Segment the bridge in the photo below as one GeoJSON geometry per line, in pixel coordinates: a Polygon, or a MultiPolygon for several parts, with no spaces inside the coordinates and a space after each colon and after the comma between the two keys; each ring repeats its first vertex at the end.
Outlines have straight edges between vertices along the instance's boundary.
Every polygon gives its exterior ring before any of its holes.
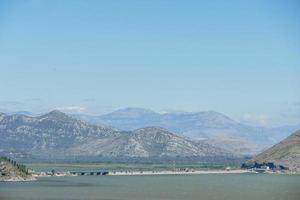
{"type": "Polygon", "coordinates": [[[100,176],[107,175],[110,173],[107,171],[72,171],[69,173],[73,175],[84,176],[100,176]]]}

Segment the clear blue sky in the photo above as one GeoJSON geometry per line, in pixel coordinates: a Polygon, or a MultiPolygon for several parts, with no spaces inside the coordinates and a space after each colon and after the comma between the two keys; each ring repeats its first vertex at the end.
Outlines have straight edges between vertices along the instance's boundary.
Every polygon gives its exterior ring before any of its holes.
{"type": "Polygon", "coordinates": [[[219,111],[237,119],[273,125],[300,122],[300,4],[299,0],[204,1],[175,0],[171,1],[126,1],[122,0],[118,1],[22,1],[0,0],[0,111],[26,110],[37,112],[42,112],[57,108],[82,111],[97,114],[128,106],[149,108],[157,111],[174,110],[196,111],[209,110],[219,111]]]}

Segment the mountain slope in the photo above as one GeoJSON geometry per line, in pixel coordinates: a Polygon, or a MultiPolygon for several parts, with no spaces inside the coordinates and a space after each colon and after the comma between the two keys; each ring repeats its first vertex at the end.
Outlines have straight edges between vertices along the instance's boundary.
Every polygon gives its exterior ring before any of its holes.
{"type": "Polygon", "coordinates": [[[208,144],[203,141],[198,142],[192,141],[182,136],[176,135],[164,129],[156,127],[150,127],[126,132],[102,126],[91,125],[83,121],[71,117],[59,111],[53,111],[44,115],[36,117],[30,117],[23,115],[0,115],[0,152],[9,152],[13,151],[30,153],[34,155],[57,157],[80,155],[85,156],[125,157],[146,157],[179,156],[183,157],[188,156],[202,156],[229,155],[228,151],[208,144]]]}
{"type": "Polygon", "coordinates": [[[278,142],[289,135],[291,131],[297,130],[300,126],[289,126],[269,129],[262,127],[255,127],[239,123],[220,113],[212,111],[204,112],[192,112],[170,113],[162,114],[140,108],[124,108],[102,116],[83,116],[77,115],[76,117],[89,121],[90,123],[115,127],[121,130],[125,130],[129,131],[149,126],[159,126],[178,134],[197,140],[201,140],[227,149],[244,155],[249,154],[253,155],[258,153],[262,150],[278,142]]]}
{"type": "Polygon", "coordinates": [[[3,116],[0,122],[0,149],[16,149],[22,151],[26,151],[37,152],[53,150],[63,150],[80,143],[85,142],[86,138],[101,138],[110,136],[114,134],[118,134],[116,130],[99,126],[91,125],[85,122],[75,119],[74,119],[63,113],[58,111],[53,111],[49,113],[38,117],[30,117],[23,115],[9,115],[3,116]]]}
{"type": "Polygon", "coordinates": [[[299,130],[288,137],[279,143],[268,149],[260,154],[256,156],[252,159],[253,162],[262,163],[272,162],[276,165],[281,165],[287,167],[291,170],[295,170],[300,171],[300,130],[299,130]]]}
{"type": "MultiPolygon", "coordinates": [[[[225,115],[214,111],[200,112],[192,112],[170,113],[161,114],[153,112],[153,111],[140,108],[125,108],[100,116],[82,116],[86,120],[94,124],[106,125],[115,127],[121,130],[133,130],[149,126],[157,126],[162,127],[171,131],[177,133],[196,139],[211,139],[238,138],[253,142],[257,144],[273,144],[288,136],[291,130],[297,130],[297,126],[289,126],[269,129],[262,127],[254,127],[237,122],[225,115]]],[[[80,118],[81,116],[77,115],[76,117],[80,118]]]]}
{"type": "Polygon", "coordinates": [[[125,133],[115,137],[104,139],[93,140],[75,148],[71,150],[79,154],[97,155],[106,156],[111,156],[142,157],[165,157],[163,156],[172,157],[179,156],[183,157],[200,156],[215,156],[217,155],[222,156],[231,155],[230,153],[220,148],[212,146],[203,142],[195,142],[180,136],[174,134],[164,129],[157,127],[145,127],[147,128],[138,129],[134,131],[125,133]],[[93,150],[89,147],[94,146],[93,150]]]}

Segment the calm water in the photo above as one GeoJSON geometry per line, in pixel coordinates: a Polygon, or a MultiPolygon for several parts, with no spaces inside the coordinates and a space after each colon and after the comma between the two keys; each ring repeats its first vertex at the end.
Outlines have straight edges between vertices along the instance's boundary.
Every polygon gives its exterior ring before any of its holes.
{"type": "Polygon", "coordinates": [[[170,199],[181,200],[202,200],[255,200],[259,199],[266,200],[300,200],[300,176],[296,175],[268,175],[226,174],[220,175],[181,175],[173,176],[169,175],[155,176],[91,176],[69,177],[58,177],[42,178],[34,182],[4,183],[0,183],[0,200],[18,200],[22,199],[27,200],[77,200],[81,199],[90,200],[130,200],[155,199],[166,200],[170,199]]]}

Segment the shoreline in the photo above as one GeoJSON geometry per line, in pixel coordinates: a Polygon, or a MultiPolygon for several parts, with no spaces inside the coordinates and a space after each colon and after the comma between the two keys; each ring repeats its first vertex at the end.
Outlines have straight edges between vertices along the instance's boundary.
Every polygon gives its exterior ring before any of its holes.
{"type": "Polygon", "coordinates": [[[120,172],[122,171],[111,172],[107,175],[110,176],[137,176],[142,175],[140,176],[147,175],[191,175],[210,174],[235,174],[252,173],[254,173],[248,170],[229,170],[231,171],[225,170],[199,170],[197,171],[187,171],[189,172],[181,171],[134,171],[120,172]]]}
{"type": "MultiPolygon", "coordinates": [[[[297,173],[270,172],[260,173],[250,170],[237,169],[235,170],[207,170],[185,171],[172,171],[168,170],[162,171],[111,171],[107,174],[105,175],[96,175],[99,176],[153,176],[174,175],[198,175],[229,174],[277,174],[281,175],[279,174],[297,175],[297,173]]],[[[95,175],[78,175],[70,174],[70,172],[59,172],[58,174],[50,175],[45,173],[39,174],[33,174],[32,177],[27,179],[13,178],[2,180],[0,180],[0,182],[29,182],[38,180],[39,178],[54,177],[68,177],[89,176],[97,176],[95,175]]]]}
{"type": "MultiPolygon", "coordinates": [[[[231,171],[225,170],[207,170],[187,171],[174,171],[166,170],[164,171],[109,171],[107,174],[103,175],[96,175],[99,176],[147,176],[168,175],[187,175],[216,174],[240,174],[251,173],[255,173],[255,172],[247,170],[229,170],[231,171]]],[[[59,172],[56,174],[52,175],[46,174],[48,173],[33,174],[33,177],[37,178],[42,177],[66,177],[89,176],[97,176],[95,175],[81,175],[75,174],[77,175],[72,174],[69,172],[59,172]]]]}
{"type": "Polygon", "coordinates": [[[29,182],[38,180],[34,177],[30,177],[32,178],[25,178],[27,179],[21,178],[12,178],[4,179],[0,179],[0,182],[29,182]]]}

